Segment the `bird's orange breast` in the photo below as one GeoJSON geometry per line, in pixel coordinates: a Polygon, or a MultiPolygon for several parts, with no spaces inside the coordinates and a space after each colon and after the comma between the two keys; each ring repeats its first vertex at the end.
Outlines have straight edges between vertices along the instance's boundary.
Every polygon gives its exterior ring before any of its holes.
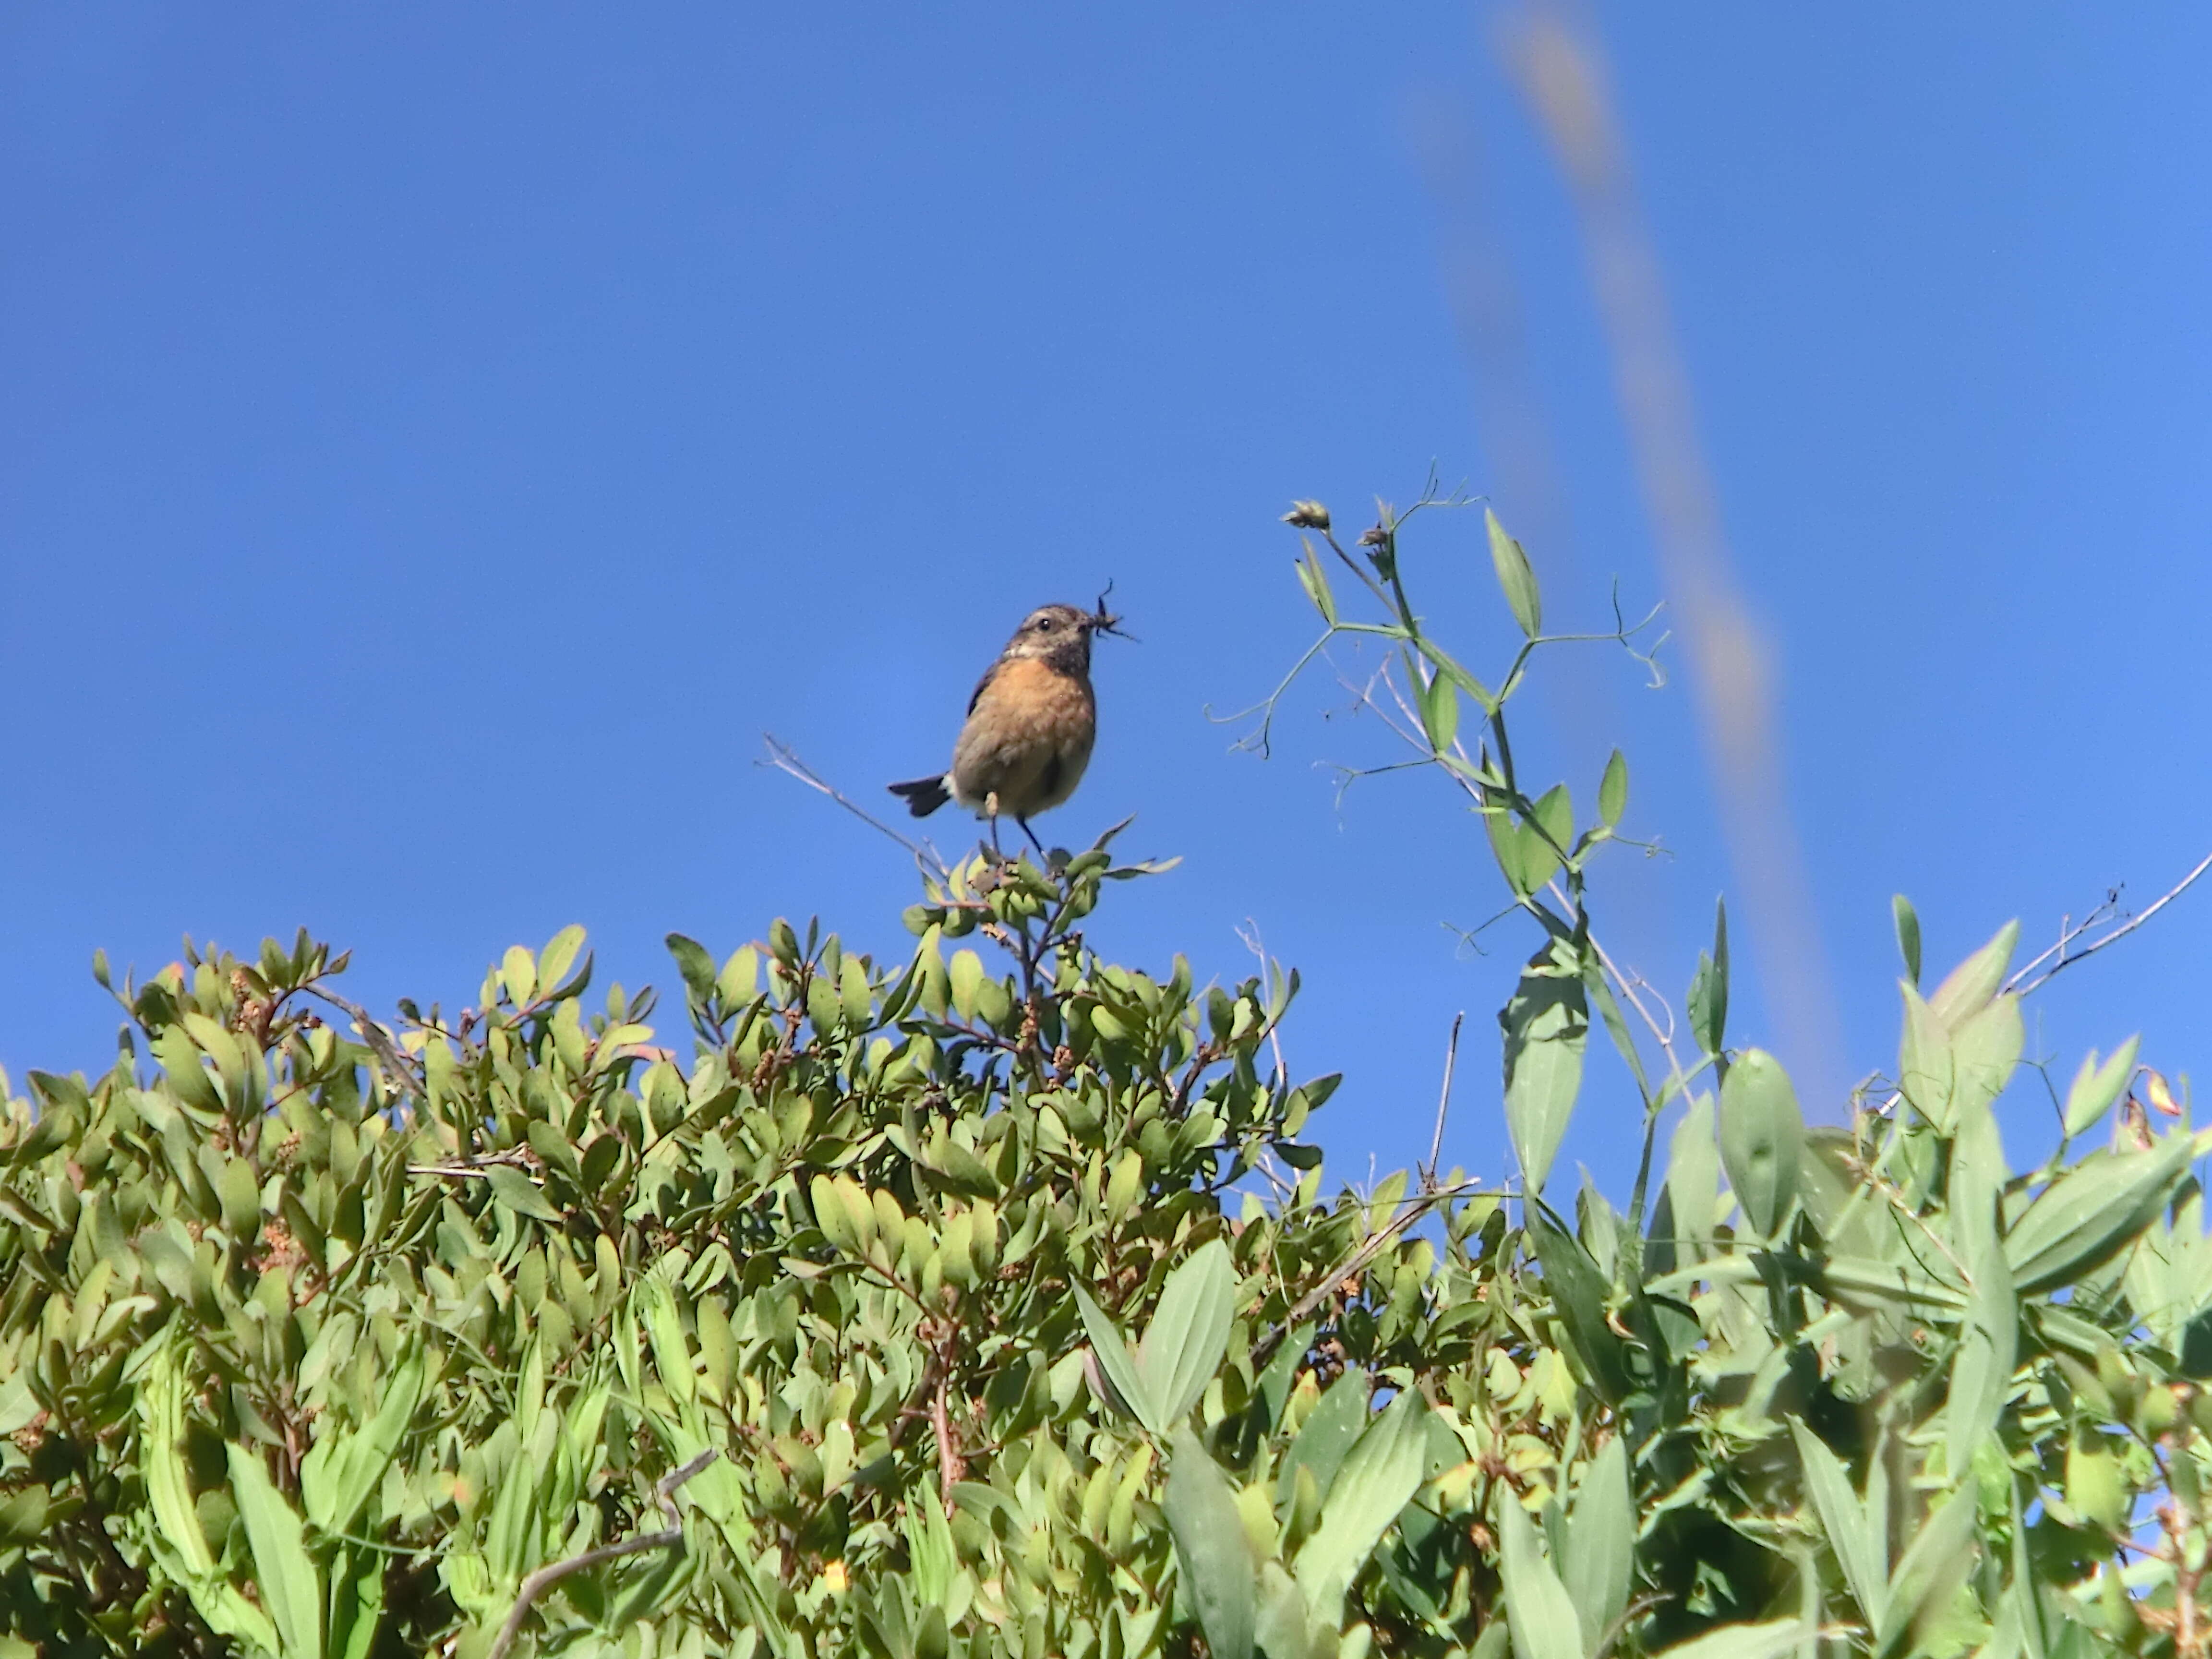
{"type": "Polygon", "coordinates": [[[957,794],[963,804],[980,810],[995,794],[1001,811],[1024,817],[1062,802],[1073,789],[1089,759],[1095,735],[1095,698],[1087,677],[1066,672],[1037,658],[1011,658],[999,665],[985,684],[960,734],[951,770],[957,794]]]}

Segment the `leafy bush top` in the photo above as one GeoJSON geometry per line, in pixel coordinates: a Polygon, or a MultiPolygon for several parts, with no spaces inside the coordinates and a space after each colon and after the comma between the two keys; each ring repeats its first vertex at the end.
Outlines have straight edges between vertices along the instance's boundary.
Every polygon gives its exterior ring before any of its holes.
{"type": "Polygon", "coordinates": [[[1526,1655],[2200,1652],[2212,1279],[2192,1162],[2204,1147],[2130,1045],[2084,1066],[2034,1166],[2007,1165],[1994,1116],[2021,1050],[2011,929],[1923,995],[1915,927],[1900,927],[1909,963],[1897,1081],[1855,1102],[1848,1126],[1808,1128],[1780,1062],[1725,1043],[1729,967],[1723,926],[1674,1027],[1601,945],[1583,879],[1626,812],[1627,766],[1614,755],[1584,820],[1564,786],[1531,794],[1515,774],[1504,711],[1547,635],[1527,556],[1491,520],[1492,557],[1527,642],[1492,691],[1429,636],[1405,598],[1393,514],[1347,552],[1310,502],[1300,574],[1326,626],[1398,653],[1376,705],[1481,814],[1510,896],[1540,940],[1501,1018],[1501,1107],[1522,1176],[1510,1194],[1429,1170],[1330,1194],[1304,1127],[1335,1079],[1295,1080],[1279,1044],[1296,978],[1272,967],[1233,988],[1101,962],[1081,930],[1121,866],[1107,843],[1041,863],[976,857],[930,872],[909,958],[880,963],[784,924],[724,958],[672,935],[689,1054],[657,1035],[650,994],[599,1000],[580,931],[505,956],[471,1008],[376,1019],[337,990],[343,960],[306,936],[245,961],[210,948],[115,993],[129,1013],[115,1069],[95,1081],[33,1073],[0,1133],[0,1642],[14,1653],[875,1655],[876,1659],[1251,1659],[1526,1655]],[[1586,1187],[1565,1209],[1545,1199],[1596,1015],[1644,1102],[1644,1165],[1625,1208],[1586,1187]],[[1323,552],[1358,578],[1370,620],[1340,613],[1323,552]],[[2075,1149],[2124,1101],[2107,1148],[2075,1149]]]}

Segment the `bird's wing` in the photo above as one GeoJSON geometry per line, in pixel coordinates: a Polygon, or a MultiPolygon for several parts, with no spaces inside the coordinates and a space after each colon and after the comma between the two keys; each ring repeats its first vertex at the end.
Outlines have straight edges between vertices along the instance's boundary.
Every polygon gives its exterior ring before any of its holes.
{"type": "Polygon", "coordinates": [[[966,714],[972,714],[986,692],[1004,665],[1004,659],[994,662],[985,672],[977,684],[967,708],[966,714]]]}

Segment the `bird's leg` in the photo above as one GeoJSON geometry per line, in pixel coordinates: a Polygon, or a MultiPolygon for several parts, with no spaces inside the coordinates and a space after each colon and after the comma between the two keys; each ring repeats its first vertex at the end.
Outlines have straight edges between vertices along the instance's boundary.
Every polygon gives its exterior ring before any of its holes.
{"type": "Polygon", "coordinates": [[[1016,821],[1024,835],[1030,839],[1032,844],[1042,858],[1046,857],[1046,851],[1024,817],[1017,817],[1016,821]]]}

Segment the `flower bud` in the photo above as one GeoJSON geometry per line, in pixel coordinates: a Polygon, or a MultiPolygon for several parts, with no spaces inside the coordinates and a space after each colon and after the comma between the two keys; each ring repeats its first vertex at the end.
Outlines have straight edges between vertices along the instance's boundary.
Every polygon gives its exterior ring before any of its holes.
{"type": "Polygon", "coordinates": [[[1330,515],[1326,507],[1318,501],[1294,501],[1291,511],[1281,516],[1282,521],[1296,528],[1328,532],[1331,526],[1330,515]]]}

